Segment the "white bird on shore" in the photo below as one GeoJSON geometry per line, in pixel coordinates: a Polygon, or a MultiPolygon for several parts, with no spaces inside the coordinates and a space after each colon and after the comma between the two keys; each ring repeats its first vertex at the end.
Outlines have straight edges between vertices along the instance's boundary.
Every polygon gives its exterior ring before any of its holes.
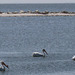
{"type": "Polygon", "coordinates": [[[5,65],[8,69],[9,68],[8,65],[7,65],[2,61],[0,61],[0,71],[5,71],[5,65]]]}
{"type": "Polygon", "coordinates": [[[75,54],[72,58],[72,60],[75,60],[75,54]]]}
{"type": "Polygon", "coordinates": [[[38,52],[33,52],[33,57],[45,57],[45,54],[49,55],[48,54],[44,48],[43,51],[42,49],[43,54],[38,52]]]}

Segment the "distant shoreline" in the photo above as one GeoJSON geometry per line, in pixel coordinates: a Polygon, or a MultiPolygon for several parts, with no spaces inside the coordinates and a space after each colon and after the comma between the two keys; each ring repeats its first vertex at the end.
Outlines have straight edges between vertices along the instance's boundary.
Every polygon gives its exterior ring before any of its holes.
{"type": "Polygon", "coordinates": [[[19,12],[14,11],[16,12],[5,12],[7,13],[3,12],[0,12],[0,17],[15,17],[28,16],[75,16],[75,12],[69,12],[65,11],[59,12],[47,12],[49,11],[39,12],[38,10],[34,11],[35,12],[29,11],[26,12],[22,10],[19,12]]]}
{"type": "Polygon", "coordinates": [[[15,17],[28,16],[75,16],[75,14],[69,14],[59,13],[55,13],[43,14],[33,14],[29,13],[21,14],[12,14],[2,13],[4,14],[0,14],[0,17],[15,17]]]}

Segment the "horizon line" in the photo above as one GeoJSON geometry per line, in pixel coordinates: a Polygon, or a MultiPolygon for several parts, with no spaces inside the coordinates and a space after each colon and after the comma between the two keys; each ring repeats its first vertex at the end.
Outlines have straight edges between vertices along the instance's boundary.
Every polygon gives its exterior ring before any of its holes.
{"type": "Polygon", "coordinates": [[[56,3],[52,2],[54,3],[0,3],[1,4],[75,4],[75,3],[67,2],[63,2],[59,3],[61,2],[56,3]]]}

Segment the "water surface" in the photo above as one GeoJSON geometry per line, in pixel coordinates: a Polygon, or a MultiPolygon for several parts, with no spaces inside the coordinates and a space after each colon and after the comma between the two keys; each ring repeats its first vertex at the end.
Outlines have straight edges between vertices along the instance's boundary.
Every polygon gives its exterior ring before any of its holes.
{"type": "MultiPolygon", "coordinates": [[[[0,17],[0,59],[5,61],[9,66],[9,71],[7,68],[5,72],[0,72],[1,75],[39,75],[37,74],[42,75],[74,75],[75,73],[75,62],[71,59],[72,57],[75,53],[74,48],[75,50],[75,16],[48,16],[50,17],[45,16],[43,17],[0,17]],[[36,58],[32,57],[32,52],[33,52],[37,51],[42,53],[42,49],[45,48],[49,55],[44,58],[36,58]]],[[[43,5],[45,8],[42,9],[43,10],[49,7],[48,9],[50,9],[49,5],[43,5]]],[[[7,7],[8,8],[7,10],[6,7],[2,10],[6,9],[5,11],[6,11],[11,8],[11,4],[10,7],[7,7]]],[[[17,8],[13,8],[13,10],[18,10],[19,8],[15,6],[13,6],[17,8]]],[[[41,7],[39,10],[42,8],[42,5],[40,5],[41,7]]],[[[64,7],[66,8],[70,10],[68,7],[64,7]]],[[[35,8],[37,9],[37,5],[35,8]]],[[[54,8],[51,9],[54,10],[54,8]]],[[[35,5],[30,5],[33,6],[35,5]]],[[[75,5],[70,5],[73,6],[75,5]]],[[[71,10],[73,11],[72,8],[71,10]]],[[[18,6],[20,6],[19,4],[18,6]]],[[[54,6],[53,4],[52,6],[54,6]]],[[[58,4],[57,6],[59,6],[58,4]]],[[[66,6],[68,6],[67,4],[66,6]]],[[[74,7],[73,8],[74,10],[74,7]]],[[[33,9],[34,11],[34,8],[33,9]]],[[[1,7],[0,8],[1,9],[1,7]]]]}

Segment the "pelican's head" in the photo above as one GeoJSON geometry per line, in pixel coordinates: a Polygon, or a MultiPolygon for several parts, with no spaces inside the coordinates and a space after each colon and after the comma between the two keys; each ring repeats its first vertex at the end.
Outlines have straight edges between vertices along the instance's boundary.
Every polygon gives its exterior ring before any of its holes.
{"type": "Polygon", "coordinates": [[[45,52],[48,56],[48,54],[45,49],[42,50],[44,54],[45,52]]]}

